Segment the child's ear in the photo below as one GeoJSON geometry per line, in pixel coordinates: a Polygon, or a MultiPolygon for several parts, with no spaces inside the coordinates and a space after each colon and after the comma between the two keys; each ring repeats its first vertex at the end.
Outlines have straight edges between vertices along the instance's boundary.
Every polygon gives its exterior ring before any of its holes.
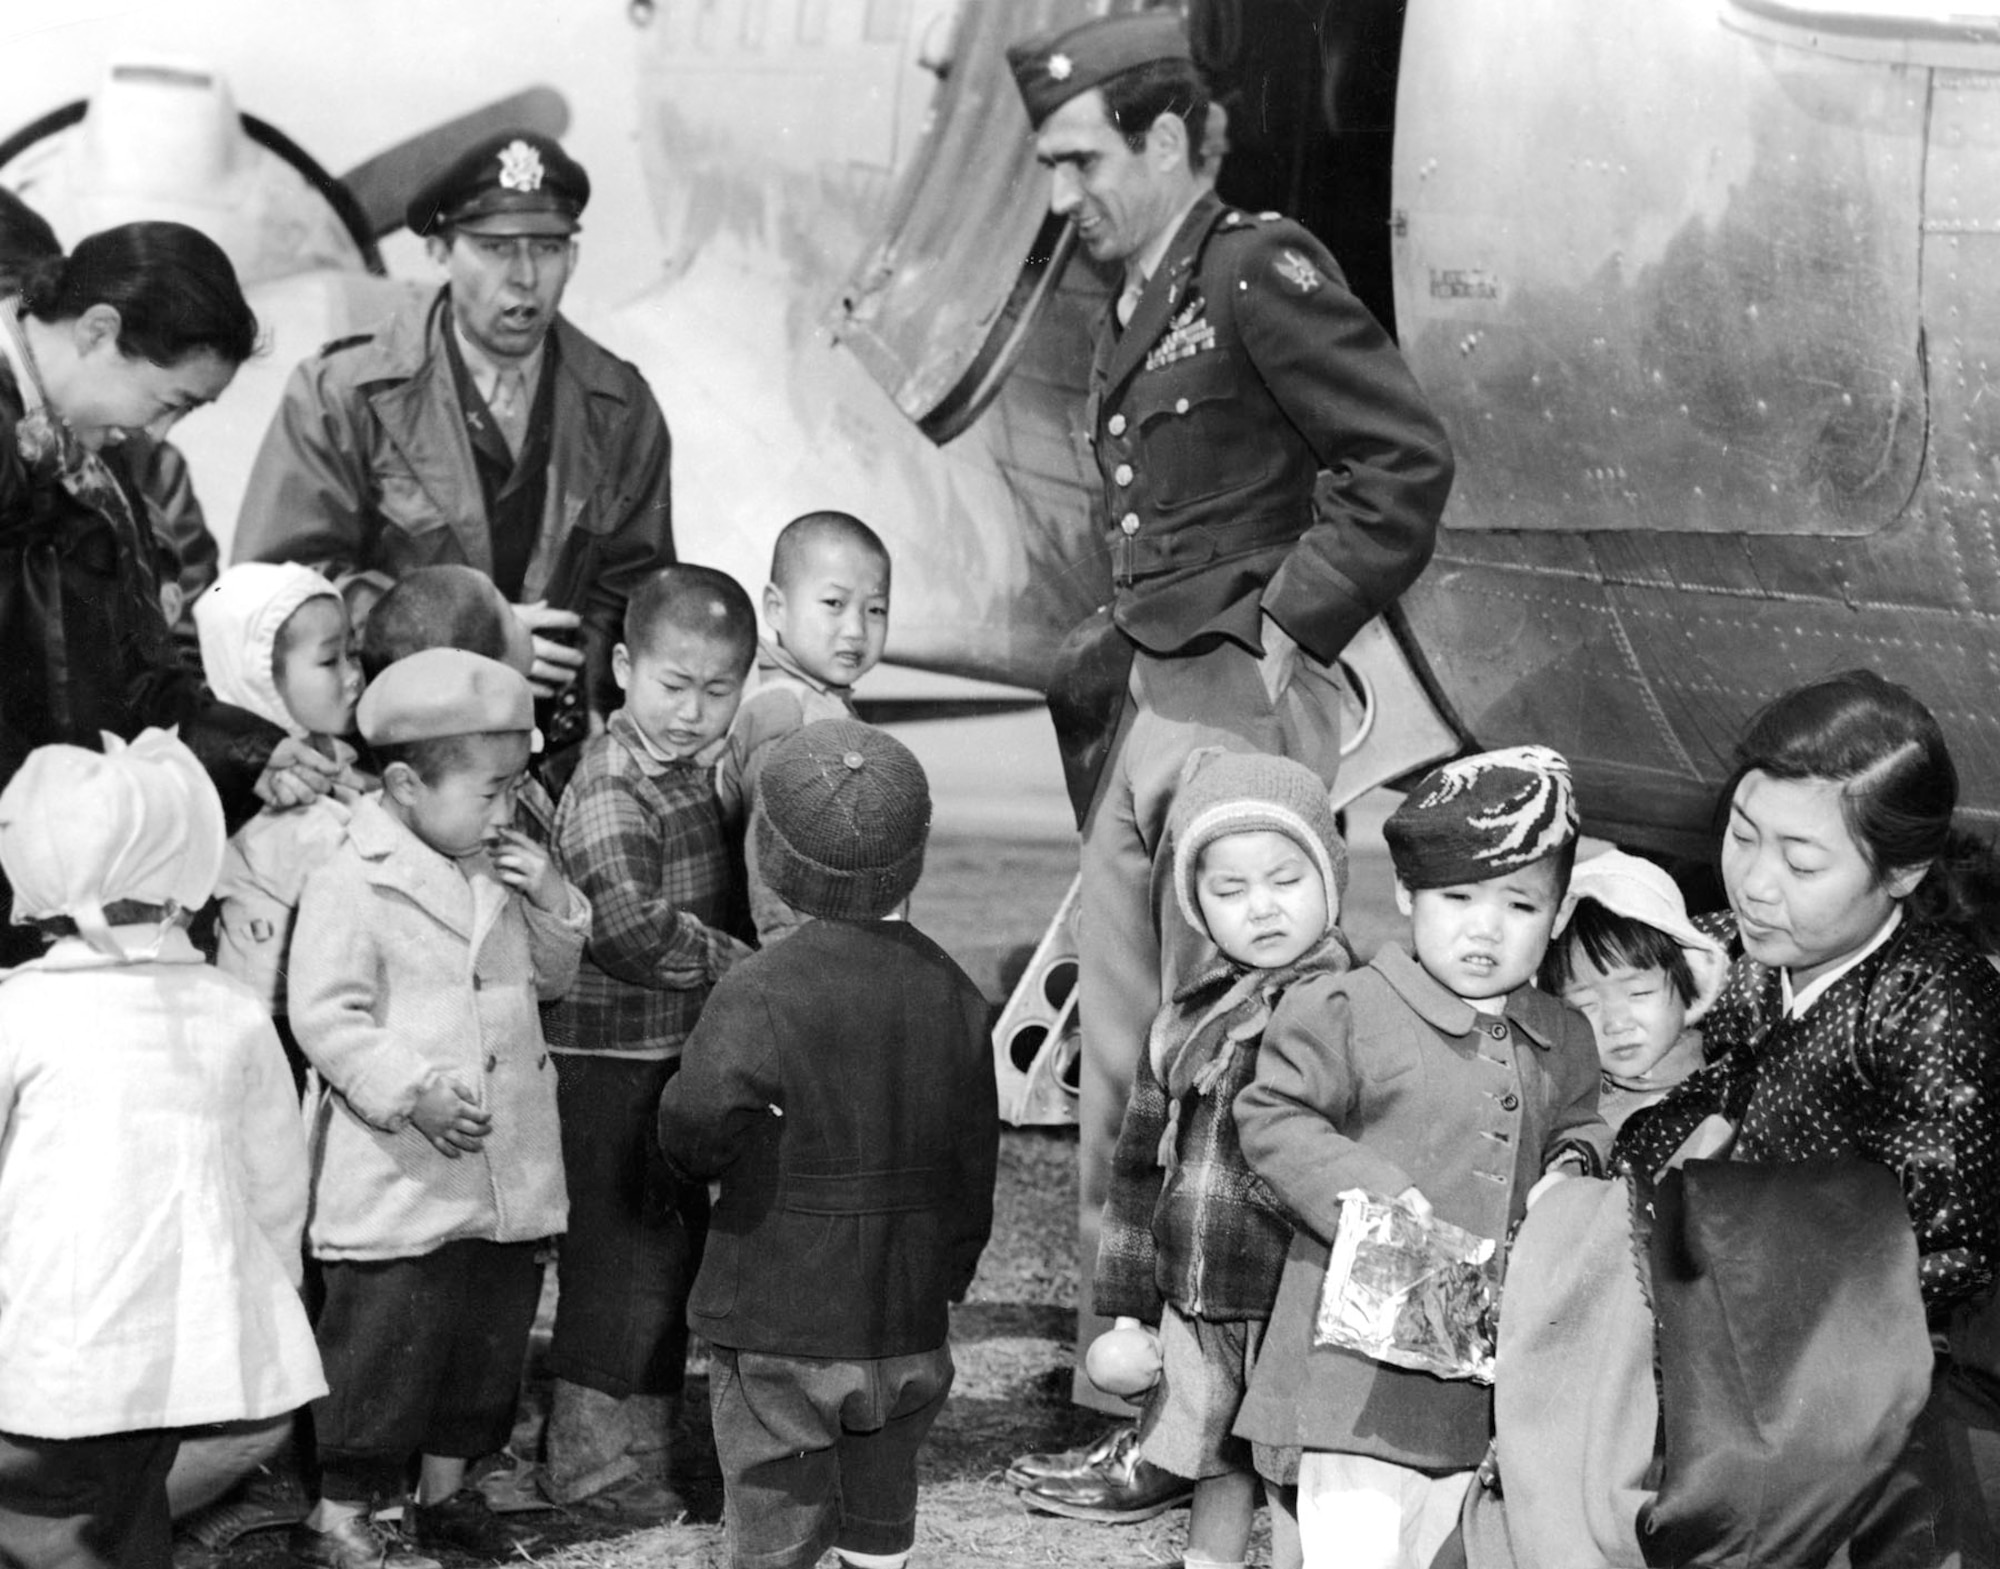
{"type": "Polygon", "coordinates": [[[1411,892],[1399,877],[1394,880],[1396,902],[1399,913],[1407,917],[1413,914],[1413,898],[1411,892]]]}
{"type": "Polygon", "coordinates": [[[621,692],[629,692],[630,658],[628,647],[622,642],[615,644],[612,652],[611,667],[616,685],[621,692]]]}
{"type": "Polygon", "coordinates": [[[773,581],[764,587],[762,595],[762,612],[767,625],[775,629],[783,612],[785,601],[783,592],[773,581]]]}
{"type": "Polygon", "coordinates": [[[412,805],[422,784],[420,776],[407,762],[397,760],[388,764],[382,775],[382,785],[384,793],[399,805],[407,808],[412,805]]]}

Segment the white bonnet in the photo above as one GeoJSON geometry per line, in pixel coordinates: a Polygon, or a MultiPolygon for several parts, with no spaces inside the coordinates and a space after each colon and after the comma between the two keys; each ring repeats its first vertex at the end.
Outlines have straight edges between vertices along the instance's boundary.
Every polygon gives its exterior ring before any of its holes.
{"type": "Polygon", "coordinates": [[[340,602],[341,596],[335,585],[319,573],[298,563],[246,562],[231,566],[195,601],[194,614],[205,677],[218,698],[279,726],[296,739],[305,735],[277,687],[273,660],[278,637],[286,621],[308,600],[324,597],[340,602]]]}
{"type": "Polygon", "coordinates": [[[1730,966],[1722,943],[1698,930],[1689,919],[1681,893],[1667,872],[1650,862],[1614,849],[1577,863],[1558,913],[1554,934],[1559,938],[1566,930],[1579,901],[1590,898],[1613,913],[1644,924],[1665,934],[1683,948],[1697,992],[1686,1013],[1690,1024],[1705,1014],[1720,992],[1730,966]]]}
{"type": "Polygon", "coordinates": [[[67,915],[92,946],[114,957],[124,957],[110,936],[103,908],[120,900],[194,910],[209,900],[220,874],[227,839],[221,802],[202,765],[172,731],[148,729],[130,744],[105,733],[102,753],[71,745],[48,745],[32,751],[0,795],[0,864],[13,888],[13,922],[67,915]]]}

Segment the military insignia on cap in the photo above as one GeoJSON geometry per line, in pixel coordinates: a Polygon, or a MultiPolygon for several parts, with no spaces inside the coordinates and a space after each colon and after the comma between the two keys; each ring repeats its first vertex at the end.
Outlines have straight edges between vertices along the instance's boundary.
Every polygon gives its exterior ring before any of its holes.
{"type": "Polygon", "coordinates": [[[1303,296],[1318,289],[1323,281],[1322,275],[1310,259],[1296,250],[1288,248],[1281,253],[1275,264],[1275,269],[1282,280],[1303,296]]]}
{"type": "Polygon", "coordinates": [[[1050,56],[1047,65],[1048,74],[1058,82],[1067,81],[1072,74],[1074,66],[1069,56],[1062,53],[1057,53],[1050,56]]]}
{"type": "Polygon", "coordinates": [[[506,189],[524,192],[534,192],[540,190],[544,176],[544,167],[539,151],[525,140],[516,139],[499,152],[500,171],[498,178],[500,186],[506,189]]]}

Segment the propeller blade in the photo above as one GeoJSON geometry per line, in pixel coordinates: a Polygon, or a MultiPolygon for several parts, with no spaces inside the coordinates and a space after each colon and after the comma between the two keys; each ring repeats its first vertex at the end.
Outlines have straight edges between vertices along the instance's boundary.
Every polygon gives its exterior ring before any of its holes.
{"type": "Polygon", "coordinates": [[[360,163],[341,178],[354,197],[373,237],[379,238],[403,226],[407,200],[426,176],[484,137],[516,127],[559,138],[569,127],[569,111],[563,96],[553,88],[536,85],[421,132],[360,163]]]}

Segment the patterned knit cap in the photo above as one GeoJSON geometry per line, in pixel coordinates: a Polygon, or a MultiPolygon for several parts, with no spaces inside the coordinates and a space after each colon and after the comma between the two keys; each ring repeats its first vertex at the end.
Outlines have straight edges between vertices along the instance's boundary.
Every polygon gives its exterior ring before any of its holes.
{"type": "Polygon", "coordinates": [[[1428,772],[1385,823],[1384,833],[1398,878],[1407,889],[1421,890],[1483,881],[1556,854],[1574,843],[1578,833],[1578,816],[1569,766],[1563,756],[1544,746],[1523,746],[1479,754],[1442,765],[1428,772]]]}
{"type": "Polygon", "coordinates": [[[1348,878],[1347,849],[1339,833],[1326,784],[1305,765],[1273,755],[1204,749],[1190,757],[1169,820],[1175,888],[1182,914],[1199,932],[1208,933],[1195,892],[1202,853],[1210,844],[1228,834],[1273,831],[1295,842],[1319,872],[1327,896],[1327,928],[1337,922],[1348,878]]]}
{"type": "Polygon", "coordinates": [[[909,897],[920,876],[931,815],[929,787],[922,765],[904,745],[881,730],[853,719],[830,719],[806,725],[774,745],[758,784],[754,832],[760,872],[771,889],[790,906],[808,916],[865,922],[890,914],[909,897]]]}

